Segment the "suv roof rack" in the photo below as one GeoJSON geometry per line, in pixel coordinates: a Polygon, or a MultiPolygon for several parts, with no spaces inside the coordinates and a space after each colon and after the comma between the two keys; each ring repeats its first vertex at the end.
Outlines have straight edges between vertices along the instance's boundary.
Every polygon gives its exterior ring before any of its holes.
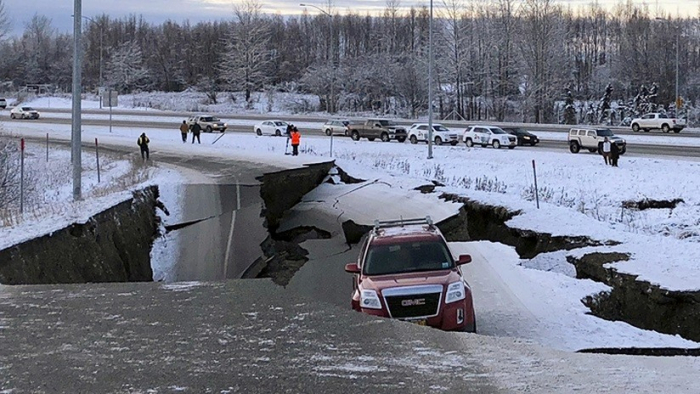
{"type": "Polygon", "coordinates": [[[379,221],[381,220],[375,220],[373,229],[376,233],[380,228],[394,227],[419,224],[426,224],[431,227],[435,226],[429,215],[423,218],[401,219],[379,221]]]}

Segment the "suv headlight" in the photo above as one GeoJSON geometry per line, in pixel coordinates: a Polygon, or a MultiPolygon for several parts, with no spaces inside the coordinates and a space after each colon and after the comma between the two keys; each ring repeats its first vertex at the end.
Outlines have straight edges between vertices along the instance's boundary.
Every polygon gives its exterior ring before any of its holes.
{"type": "Polygon", "coordinates": [[[361,308],[376,309],[382,309],[381,303],[379,298],[377,292],[373,290],[362,290],[361,295],[360,304],[361,308]]]}
{"type": "Polygon", "coordinates": [[[460,280],[459,282],[455,282],[447,286],[447,292],[445,302],[450,303],[462,300],[465,298],[465,293],[466,293],[464,285],[460,280]]]}

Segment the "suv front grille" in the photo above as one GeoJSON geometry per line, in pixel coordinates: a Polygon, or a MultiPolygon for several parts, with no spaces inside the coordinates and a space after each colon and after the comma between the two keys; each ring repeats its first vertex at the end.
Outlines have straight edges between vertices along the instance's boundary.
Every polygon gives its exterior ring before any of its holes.
{"type": "Polygon", "coordinates": [[[390,317],[402,319],[407,318],[426,318],[438,315],[442,294],[442,285],[433,285],[429,286],[418,286],[387,289],[382,292],[389,312],[390,317]]]}

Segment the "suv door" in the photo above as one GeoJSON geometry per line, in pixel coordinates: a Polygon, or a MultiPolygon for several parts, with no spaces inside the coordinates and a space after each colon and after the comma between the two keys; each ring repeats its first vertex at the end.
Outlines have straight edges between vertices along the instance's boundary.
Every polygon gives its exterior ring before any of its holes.
{"type": "Polygon", "coordinates": [[[479,144],[486,145],[488,144],[488,132],[485,128],[479,127],[475,127],[474,130],[474,140],[475,144],[479,144]]]}
{"type": "Polygon", "coordinates": [[[586,133],[586,140],[583,144],[585,147],[590,148],[597,148],[598,146],[598,141],[597,132],[594,130],[587,130],[586,133]]]}

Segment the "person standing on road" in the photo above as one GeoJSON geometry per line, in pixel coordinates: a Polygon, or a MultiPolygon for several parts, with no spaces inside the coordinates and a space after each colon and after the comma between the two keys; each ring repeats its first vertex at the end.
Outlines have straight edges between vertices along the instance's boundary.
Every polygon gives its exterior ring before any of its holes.
{"type": "Polygon", "coordinates": [[[145,133],[142,133],[139,138],[138,137],[137,143],[140,148],[141,156],[144,161],[149,160],[149,149],[148,145],[150,141],[148,137],[147,137],[145,133]]]}
{"type": "Polygon", "coordinates": [[[603,140],[602,152],[604,159],[604,161],[606,165],[611,164],[610,159],[611,145],[610,141],[608,137],[605,137],[604,142],[603,140]]]}
{"type": "Polygon", "coordinates": [[[292,128],[290,136],[293,151],[292,154],[294,156],[298,156],[298,148],[300,143],[300,139],[301,137],[299,131],[296,126],[292,128]]]}
{"type": "Polygon", "coordinates": [[[180,126],[180,128],[182,140],[183,143],[186,143],[187,139],[187,135],[189,128],[184,119],[182,123],[180,126]]]}
{"type": "Polygon", "coordinates": [[[196,139],[199,144],[201,144],[200,135],[202,129],[198,122],[196,121],[195,121],[191,128],[193,134],[192,143],[193,145],[196,139]]]}
{"type": "Polygon", "coordinates": [[[614,167],[618,167],[618,161],[620,154],[620,150],[619,146],[615,143],[611,143],[610,160],[610,164],[614,167]]]}

